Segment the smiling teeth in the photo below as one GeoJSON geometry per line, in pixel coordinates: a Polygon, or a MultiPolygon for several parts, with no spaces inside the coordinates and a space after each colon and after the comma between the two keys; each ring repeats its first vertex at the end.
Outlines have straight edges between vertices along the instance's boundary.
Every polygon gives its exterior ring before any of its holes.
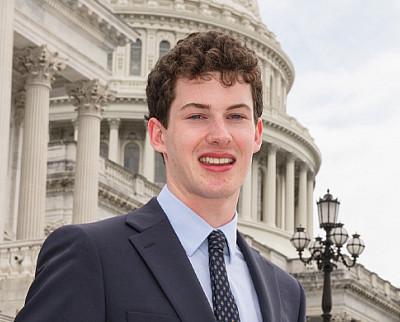
{"type": "Polygon", "coordinates": [[[204,157],[200,158],[200,160],[202,163],[211,164],[221,165],[230,164],[233,162],[233,159],[229,158],[217,158],[207,157],[204,157]]]}

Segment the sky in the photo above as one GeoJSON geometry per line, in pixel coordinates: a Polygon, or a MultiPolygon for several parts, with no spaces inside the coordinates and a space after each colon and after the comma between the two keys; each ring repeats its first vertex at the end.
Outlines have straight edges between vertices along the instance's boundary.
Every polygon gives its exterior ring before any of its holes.
{"type": "MultiPolygon", "coordinates": [[[[316,178],[314,194],[315,201],[324,195],[329,187],[332,194],[340,200],[339,219],[350,233],[359,233],[367,246],[359,259],[360,263],[394,285],[400,287],[400,137],[400,36],[400,1],[396,0],[327,0],[323,1],[311,0],[259,0],[260,11],[264,22],[275,35],[294,65],[296,74],[294,84],[288,95],[287,112],[309,129],[322,154],[322,166],[316,178]]],[[[317,223],[316,209],[313,215],[317,223]]]]}

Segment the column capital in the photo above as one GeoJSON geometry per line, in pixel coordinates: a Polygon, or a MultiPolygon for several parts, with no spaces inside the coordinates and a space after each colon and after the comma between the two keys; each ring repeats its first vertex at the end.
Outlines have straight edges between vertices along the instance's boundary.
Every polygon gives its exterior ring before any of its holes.
{"type": "Polygon", "coordinates": [[[107,120],[109,124],[110,129],[118,129],[120,125],[121,120],[118,118],[108,118],[107,120]]]}
{"type": "Polygon", "coordinates": [[[27,77],[28,82],[31,81],[41,81],[51,83],[54,79],[56,74],[63,70],[65,67],[65,60],[60,58],[59,57],[57,52],[50,52],[45,44],[38,47],[26,47],[15,51],[14,65],[16,70],[27,77]]]}
{"type": "Polygon", "coordinates": [[[76,106],[79,114],[94,114],[100,116],[104,106],[115,99],[112,91],[110,91],[106,85],[102,85],[99,80],[95,79],[96,80],[82,80],[66,86],[67,94],[71,97],[73,106],[76,106]]]}
{"type": "Polygon", "coordinates": [[[299,167],[300,171],[308,172],[309,168],[309,167],[306,162],[302,161],[299,163],[299,167]]]}
{"type": "Polygon", "coordinates": [[[296,159],[296,157],[293,153],[289,152],[286,154],[286,162],[294,162],[296,159]]]}
{"type": "Polygon", "coordinates": [[[273,143],[268,143],[267,148],[267,153],[275,153],[277,152],[279,148],[278,145],[277,145],[273,143]]]}

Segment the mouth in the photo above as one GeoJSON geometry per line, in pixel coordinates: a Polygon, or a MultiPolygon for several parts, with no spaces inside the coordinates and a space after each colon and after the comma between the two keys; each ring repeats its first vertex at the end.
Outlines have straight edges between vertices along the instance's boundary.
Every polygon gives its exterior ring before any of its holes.
{"type": "Polygon", "coordinates": [[[203,165],[217,166],[221,166],[232,165],[235,161],[236,160],[232,157],[228,156],[221,157],[209,156],[203,156],[199,158],[200,163],[205,164],[203,165]]]}

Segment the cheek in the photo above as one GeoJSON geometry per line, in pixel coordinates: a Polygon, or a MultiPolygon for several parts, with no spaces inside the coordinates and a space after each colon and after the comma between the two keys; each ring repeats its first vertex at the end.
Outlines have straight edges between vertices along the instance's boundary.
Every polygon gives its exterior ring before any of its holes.
{"type": "Polygon", "coordinates": [[[252,153],[254,148],[255,144],[254,136],[249,134],[248,132],[244,132],[239,135],[238,134],[237,140],[240,150],[243,151],[243,154],[248,153],[252,153]]]}

